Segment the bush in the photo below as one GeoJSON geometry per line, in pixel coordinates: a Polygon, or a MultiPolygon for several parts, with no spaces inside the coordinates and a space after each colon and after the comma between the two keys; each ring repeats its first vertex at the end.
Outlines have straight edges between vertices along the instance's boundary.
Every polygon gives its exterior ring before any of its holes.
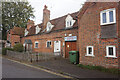
{"type": "Polygon", "coordinates": [[[14,51],[21,52],[23,52],[24,49],[22,44],[20,43],[17,44],[13,46],[14,51]]]}
{"type": "Polygon", "coordinates": [[[9,50],[13,51],[13,49],[11,48],[2,48],[2,55],[6,55],[7,54],[7,50],[9,50]]]}

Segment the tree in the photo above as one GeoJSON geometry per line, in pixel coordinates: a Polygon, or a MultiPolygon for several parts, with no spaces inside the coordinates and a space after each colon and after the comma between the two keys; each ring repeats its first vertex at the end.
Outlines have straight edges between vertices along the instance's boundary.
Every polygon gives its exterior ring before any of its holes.
{"type": "Polygon", "coordinates": [[[4,38],[6,34],[6,31],[14,27],[14,26],[26,28],[27,22],[29,18],[34,18],[33,11],[34,13],[32,6],[27,2],[2,2],[2,20],[3,34],[3,39],[6,39],[4,38]]]}

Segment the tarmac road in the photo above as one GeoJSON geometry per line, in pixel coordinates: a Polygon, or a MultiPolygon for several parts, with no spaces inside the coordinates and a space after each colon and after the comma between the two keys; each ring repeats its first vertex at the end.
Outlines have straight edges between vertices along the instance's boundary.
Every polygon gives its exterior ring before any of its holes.
{"type": "Polygon", "coordinates": [[[29,67],[18,63],[13,62],[4,58],[2,60],[2,78],[63,78],[61,76],[55,75],[44,71],[29,67]]]}

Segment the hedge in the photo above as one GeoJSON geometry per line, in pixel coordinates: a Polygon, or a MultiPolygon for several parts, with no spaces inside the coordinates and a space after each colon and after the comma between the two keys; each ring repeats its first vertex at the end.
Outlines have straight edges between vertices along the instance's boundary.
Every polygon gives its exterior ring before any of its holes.
{"type": "Polygon", "coordinates": [[[2,55],[6,55],[7,54],[7,50],[15,51],[11,48],[2,48],[2,55]]]}
{"type": "Polygon", "coordinates": [[[21,52],[25,51],[24,50],[24,48],[22,44],[20,43],[17,44],[13,46],[14,51],[21,52]]]}

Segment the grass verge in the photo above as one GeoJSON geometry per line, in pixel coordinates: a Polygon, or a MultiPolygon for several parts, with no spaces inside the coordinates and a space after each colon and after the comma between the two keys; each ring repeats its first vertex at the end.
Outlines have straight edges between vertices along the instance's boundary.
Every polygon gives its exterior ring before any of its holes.
{"type": "Polygon", "coordinates": [[[116,74],[120,74],[120,69],[112,68],[107,68],[100,66],[95,66],[87,65],[79,64],[76,66],[83,68],[93,70],[99,70],[99,71],[111,73],[116,74]]]}

